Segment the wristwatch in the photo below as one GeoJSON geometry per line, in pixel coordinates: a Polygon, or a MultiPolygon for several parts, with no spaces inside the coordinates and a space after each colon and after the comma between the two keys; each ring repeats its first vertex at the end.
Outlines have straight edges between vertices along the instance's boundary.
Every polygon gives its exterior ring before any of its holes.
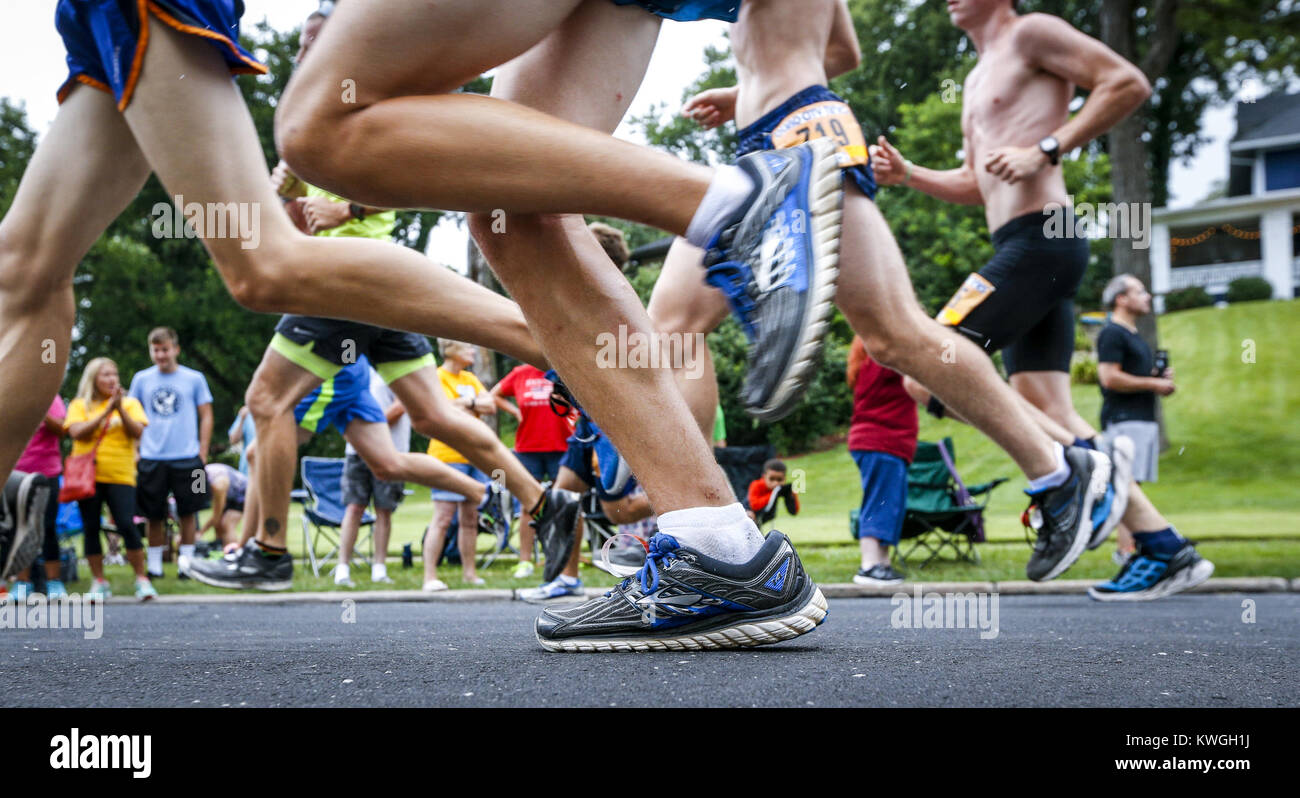
{"type": "Polygon", "coordinates": [[[1047,136],[1038,143],[1038,148],[1049,157],[1050,163],[1055,166],[1059,164],[1060,156],[1060,142],[1053,136],[1047,136]]]}
{"type": "Polygon", "coordinates": [[[350,212],[353,218],[359,220],[363,220],[366,218],[365,207],[356,203],[349,203],[350,212]]]}

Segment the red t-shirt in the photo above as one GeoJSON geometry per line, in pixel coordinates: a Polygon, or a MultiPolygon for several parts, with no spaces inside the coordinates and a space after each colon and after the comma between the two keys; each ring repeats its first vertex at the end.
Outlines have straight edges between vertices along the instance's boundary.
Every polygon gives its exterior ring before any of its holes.
{"type": "Polygon", "coordinates": [[[561,452],[567,450],[567,439],[572,432],[573,426],[569,419],[557,415],[551,410],[550,399],[554,384],[544,376],[544,372],[530,365],[524,364],[513,369],[499,384],[499,394],[503,397],[515,397],[523,418],[516,434],[515,452],[561,452]]]}
{"type": "Polygon", "coordinates": [[[878,364],[868,356],[861,340],[855,337],[849,356],[849,371],[851,376],[858,363],[856,376],[853,380],[854,403],[847,448],[856,451],[875,451],[895,455],[910,463],[915,453],[919,427],[916,403],[904,389],[902,375],[878,364]]]}

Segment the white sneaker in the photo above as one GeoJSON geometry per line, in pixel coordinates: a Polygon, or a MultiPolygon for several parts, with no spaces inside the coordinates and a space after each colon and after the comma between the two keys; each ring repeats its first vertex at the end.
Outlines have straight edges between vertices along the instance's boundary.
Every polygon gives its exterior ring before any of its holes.
{"type": "Polygon", "coordinates": [[[355,583],[351,580],[348,565],[340,564],[334,568],[333,580],[336,587],[342,587],[351,588],[355,587],[355,583]]]}
{"type": "Polygon", "coordinates": [[[446,583],[439,579],[431,579],[424,583],[422,588],[423,592],[436,592],[449,590],[446,583]]]}
{"type": "Polygon", "coordinates": [[[394,584],[394,580],[388,576],[386,565],[381,563],[372,564],[371,575],[371,579],[372,583],[389,584],[394,584]]]}

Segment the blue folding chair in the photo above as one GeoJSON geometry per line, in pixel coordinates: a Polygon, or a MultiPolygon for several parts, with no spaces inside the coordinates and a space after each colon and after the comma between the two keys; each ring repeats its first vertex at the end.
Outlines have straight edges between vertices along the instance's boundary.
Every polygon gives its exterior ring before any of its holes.
{"type": "MultiPolygon", "coordinates": [[[[304,547],[315,575],[319,576],[321,567],[337,557],[340,545],[339,533],[345,510],[342,498],[342,478],[344,471],[344,459],[338,458],[303,457],[301,461],[301,476],[304,489],[302,523],[304,547]],[[317,556],[317,547],[323,539],[332,549],[323,556],[317,556]]],[[[375,518],[368,510],[362,517],[355,550],[365,564],[370,564],[370,559],[359,554],[363,542],[370,541],[373,547],[372,535],[375,518]]]]}

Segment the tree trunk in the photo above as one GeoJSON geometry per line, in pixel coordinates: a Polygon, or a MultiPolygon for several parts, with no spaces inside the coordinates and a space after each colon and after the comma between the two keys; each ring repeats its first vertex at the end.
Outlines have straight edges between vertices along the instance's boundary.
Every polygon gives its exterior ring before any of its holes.
{"type": "MultiPolygon", "coordinates": [[[[1136,0],[1105,0],[1100,5],[1101,39],[1109,47],[1127,60],[1138,65],[1152,84],[1166,69],[1173,52],[1177,35],[1174,23],[1177,0],[1158,0],[1148,17],[1147,54],[1139,60],[1134,26],[1136,0]]],[[[1152,200],[1150,157],[1143,135],[1147,129],[1150,106],[1146,103],[1117,125],[1107,134],[1114,202],[1132,207],[1149,207],[1152,200]]],[[[1151,287],[1151,268],[1148,250],[1135,248],[1133,238],[1113,238],[1112,255],[1115,274],[1128,273],[1138,278],[1147,287],[1151,287]]],[[[1158,347],[1157,325],[1153,313],[1139,319],[1138,332],[1154,352],[1158,347]]],[[[1157,418],[1160,423],[1160,444],[1162,452],[1170,446],[1164,428],[1162,408],[1157,399],[1157,418]]]]}

